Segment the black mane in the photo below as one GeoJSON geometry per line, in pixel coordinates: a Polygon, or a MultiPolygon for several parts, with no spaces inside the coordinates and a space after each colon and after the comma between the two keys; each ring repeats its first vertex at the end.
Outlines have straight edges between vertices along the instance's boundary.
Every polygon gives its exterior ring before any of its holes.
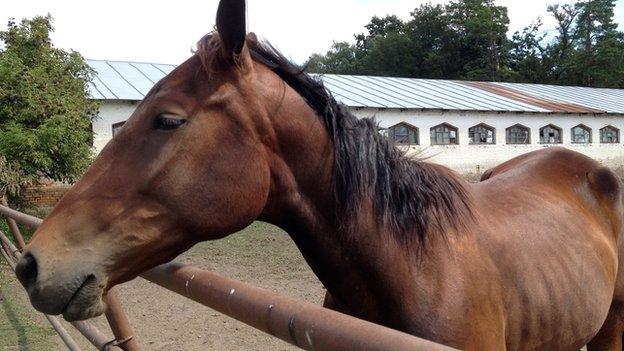
{"type": "MultiPolygon", "coordinates": [[[[442,235],[449,230],[458,230],[471,217],[468,194],[462,182],[455,173],[444,167],[409,157],[389,143],[388,139],[380,134],[378,126],[373,118],[357,118],[342,104],[337,102],[321,80],[305,73],[304,69],[293,64],[269,43],[256,40],[247,40],[247,45],[253,59],[269,68],[302,96],[310,107],[314,109],[323,120],[332,141],[335,155],[334,174],[335,200],[339,210],[339,218],[350,219],[356,218],[364,199],[372,199],[377,222],[388,228],[398,240],[408,245],[416,242],[422,249],[427,241],[427,236],[436,232],[442,235]]],[[[215,35],[209,34],[199,42],[199,55],[202,50],[215,52],[215,35]]],[[[342,223],[346,228],[351,223],[342,223]]]]}

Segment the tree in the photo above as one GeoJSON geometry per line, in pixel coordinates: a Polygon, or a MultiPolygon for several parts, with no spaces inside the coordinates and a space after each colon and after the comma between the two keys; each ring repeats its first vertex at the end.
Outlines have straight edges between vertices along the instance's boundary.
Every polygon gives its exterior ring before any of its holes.
{"type": "Polygon", "coordinates": [[[358,50],[355,46],[345,42],[334,42],[330,50],[324,55],[315,54],[310,57],[305,65],[307,71],[317,73],[344,74],[355,74],[359,73],[357,68],[358,62],[358,50]]]}
{"type": "Polygon", "coordinates": [[[541,18],[508,39],[507,34],[509,21],[506,7],[494,5],[493,0],[456,0],[446,5],[424,4],[414,10],[409,21],[404,22],[396,16],[375,17],[365,26],[366,32],[355,35],[355,43],[336,43],[326,55],[311,55],[308,67],[310,72],[378,75],[427,78],[485,80],[577,85],[604,87],[624,87],[624,33],[618,30],[613,20],[615,0],[583,0],[573,4],[553,5],[548,7],[548,11],[557,22],[557,36],[553,38],[541,29],[541,18]]]}
{"type": "Polygon", "coordinates": [[[416,62],[413,48],[413,44],[408,35],[400,32],[390,32],[385,36],[372,39],[369,40],[367,52],[359,59],[356,67],[359,74],[403,77],[408,76],[413,76],[416,66],[416,62]]]}
{"type": "Polygon", "coordinates": [[[622,33],[617,32],[617,26],[613,21],[615,4],[614,0],[590,0],[576,3],[574,8],[577,12],[575,33],[576,51],[571,63],[572,67],[572,74],[570,82],[589,86],[609,86],[614,84],[618,85],[617,81],[622,82],[622,72],[624,68],[622,61],[624,54],[622,47],[622,33]],[[619,73],[619,78],[612,82],[613,73],[619,73]],[[611,81],[610,85],[607,81],[611,81]]]}
{"type": "Polygon", "coordinates": [[[550,83],[559,84],[604,87],[624,87],[624,38],[622,32],[617,31],[617,25],[613,22],[614,10],[614,2],[610,0],[586,0],[572,4],[549,6],[548,10],[557,21],[558,36],[551,42],[546,45],[544,54],[542,58],[542,65],[547,69],[541,80],[550,83]]]}
{"type": "Polygon", "coordinates": [[[406,25],[408,33],[412,42],[412,47],[414,58],[413,66],[414,72],[414,77],[431,78],[458,78],[462,73],[462,65],[457,58],[457,43],[453,38],[455,34],[451,28],[449,19],[446,13],[445,7],[441,5],[432,5],[431,3],[422,5],[411,13],[411,19],[406,25]]]}
{"type": "Polygon", "coordinates": [[[382,18],[375,16],[371,19],[371,22],[364,27],[368,30],[368,34],[361,33],[355,36],[356,42],[356,46],[359,50],[366,51],[370,47],[370,42],[377,39],[386,37],[391,34],[396,35],[404,32],[405,23],[394,15],[392,15],[382,18]]]}
{"type": "Polygon", "coordinates": [[[361,33],[355,36],[355,44],[341,43],[339,47],[335,44],[326,55],[313,55],[308,66],[310,71],[324,73],[349,73],[412,77],[445,78],[501,79],[506,69],[506,49],[509,45],[506,36],[508,21],[506,8],[494,5],[492,0],[461,0],[445,6],[428,4],[422,5],[411,13],[411,21],[405,22],[395,16],[373,17],[370,23],[365,26],[367,33],[361,33]]]}
{"type": "Polygon", "coordinates": [[[22,20],[20,24],[10,20],[6,31],[0,32],[0,40],[2,44],[0,51],[0,155],[13,171],[18,170],[22,177],[45,177],[60,181],[71,181],[79,177],[89,164],[92,156],[91,145],[92,138],[91,123],[97,114],[97,104],[88,98],[88,84],[92,78],[93,73],[80,54],[74,51],[69,52],[53,47],[49,35],[52,30],[52,18],[48,16],[22,20]]]}
{"type": "Polygon", "coordinates": [[[19,164],[15,162],[8,162],[4,156],[0,155],[0,198],[6,196],[12,198],[19,196],[21,189],[25,186],[28,181],[28,177],[24,177],[19,168],[19,164]]]}
{"type": "Polygon", "coordinates": [[[547,7],[548,11],[555,18],[557,25],[558,37],[546,47],[547,54],[543,58],[545,64],[550,67],[549,74],[550,81],[559,83],[568,80],[571,74],[570,67],[571,58],[574,54],[574,49],[576,34],[576,29],[574,24],[578,13],[577,9],[572,5],[567,4],[563,5],[552,5],[547,7]]]}
{"type": "Polygon", "coordinates": [[[514,33],[511,43],[511,48],[509,56],[509,65],[511,73],[510,79],[517,82],[529,82],[544,81],[549,74],[548,68],[544,63],[544,59],[546,52],[546,48],[543,44],[546,34],[539,32],[543,22],[539,19],[529,26],[524,28],[522,32],[518,32],[514,33]]]}
{"type": "Polygon", "coordinates": [[[469,79],[490,80],[500,80],[505,69],[509,42],[506,36],[508,29],[509,20],[506,7],[494,5],[493,0],[465,0],[454,2],[447,6],[446,11],[450,19],[450,26],[455,34],[454,38],[457,42],[459,57],[464,65],[464,77],[469,79]]]}

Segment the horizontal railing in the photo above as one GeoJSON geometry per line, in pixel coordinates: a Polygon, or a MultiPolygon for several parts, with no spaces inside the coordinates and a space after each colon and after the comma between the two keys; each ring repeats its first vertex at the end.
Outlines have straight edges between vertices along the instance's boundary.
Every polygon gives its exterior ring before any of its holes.
{"type": "MultiPolygon", "coordinates": [[[[282,296],[276,293],[190,266],[170,262],[143,273],[142,277],[163,287],[211,308],[282,340],[306,350],[327,351],[385,350],[412,351],[420,350],[447,351],[455,349],[423,339],[392,329],[359,319],[306,302],[282,296]]],[[[24,225],[35,228],[40,225],[42,220],[0,205],[0,214],[24,225]]],[[[127,329],[115,333],[117,340],[124,341],[124,335],[132,335],[127,324],[127,329]]],[[[114,318],[110,328],[119,327],[119,320],[114,318]]],[[[114,312],[120,314],[127,321],[120,308],[114,312]]],[[[109,311],[107,317],[111,320],[109,311]]]]}
{"type": "MultiPolygon", "coordinates": [[[[71,322],[71,325],[78,331],[95,347],[99,350],[106,351],[135,351],[139,349],[136,339],[132,337],[132,333],[126,318],[117,299],[114,291],[109,291],[107,303],[110,305],[108,314],[116,314],[114,319],[109,319],[109,322],[116,338],[112,340],[102,333],[90,321],[81,321],[71,322]],[[116,324],[121,324],[122,330],[120,331],[116,324]]],[[[14,271],[15,266],[25,246],[25,242],[17,225],[17,222],[26,226],[34,229],[38,227],[43,220],[11,209],[6,204],[6,200],[2,198],[0,206],[0,213],[5,217],[10,231],[18,246],[17,248],[9,239],[5,233],[0,230],[0,253],[14,271]]],[[[69,350],[76,351],[81,350],[76,342],[62,325],[57,317],[43,314],[69,350]]]]}

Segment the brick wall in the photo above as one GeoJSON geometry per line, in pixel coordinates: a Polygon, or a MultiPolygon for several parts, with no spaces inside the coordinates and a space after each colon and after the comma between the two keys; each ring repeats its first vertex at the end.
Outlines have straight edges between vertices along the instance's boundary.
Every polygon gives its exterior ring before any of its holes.
{"type": "Polygon", "coordinates": [[[23,194],[23,198],[26,204],[38,207],[49,207],[54,206],[69,189],[72,186],[65,184],[48,184],[44,185],[39,185],[28,187],[23,194]]]}

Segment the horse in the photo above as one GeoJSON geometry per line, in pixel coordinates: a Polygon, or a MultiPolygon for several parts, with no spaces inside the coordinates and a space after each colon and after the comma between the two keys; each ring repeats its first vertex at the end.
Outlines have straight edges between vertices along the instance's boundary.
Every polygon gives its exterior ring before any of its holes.
{"type": "Polygon", "coordinates": [[[374,120],[356,118],[326,90],[321,82],[290,62],[273,47],[245,29],[245,0],[220,0],[215,30],[201,39],[194,54],[154,86],[124,126],[39,227],[17,266],[17,274],[36,310],[71,320],[92,318],[105,311],[105,295],[111,287],[133,279],[146,270],[175,258],[198,242],[222,238],[260,220],[282,227],[296,244],[312,270],[327,289],[326,307],[456,348],[474,350],[577,350],[587,343],[590,350],[622,350],[624,286],[619,261],[622,256],[623,201],[620,183],[611,171],[590,158],[563,148],[549,148],[517,157],[487,172],[479,183],[469,184],[448,168],[402,153],[381,135],[374,120]]]}

